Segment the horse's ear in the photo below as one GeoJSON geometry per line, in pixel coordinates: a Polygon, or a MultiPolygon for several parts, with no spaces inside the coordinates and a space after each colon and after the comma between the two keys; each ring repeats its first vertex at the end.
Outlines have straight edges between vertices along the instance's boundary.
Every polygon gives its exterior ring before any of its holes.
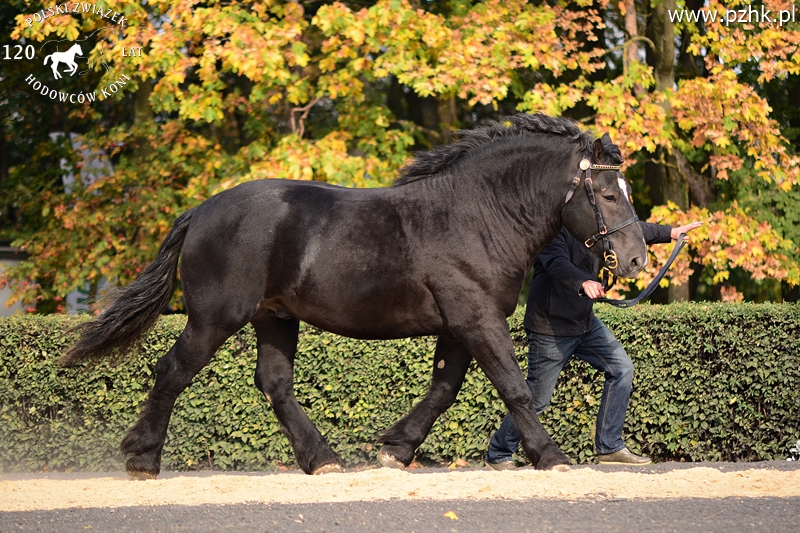
{"type": "MultiPolygon", "coordinates": [[[[601,139],[596,139],[593,144],[592,151],[593,152],[592,159],[595,164],[602,164],[605,159],[605,149],[603,143],[601,139]]],[[[609,135],[606,132],[605,136],[609,135]]]]}
{"type": "Polygon", "coordinates": [[[614,146],[609,134],[606,131],[601,138],[594,141],[593,148],[593,161],[597,164],[601,164],[605,162],[606,156],[606,147],[612,147],[614,146]]]}

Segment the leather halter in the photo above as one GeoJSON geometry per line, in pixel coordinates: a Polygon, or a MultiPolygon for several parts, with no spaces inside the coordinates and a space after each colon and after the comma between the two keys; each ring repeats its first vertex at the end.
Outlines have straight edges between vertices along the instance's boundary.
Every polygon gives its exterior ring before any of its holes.
{"type": "MultiPolygon", "coordinates": [[[[588,159],[584,158],[580,161],[578,173],[574,177],[561,210],[562,215],[567,204],[573,196],[582,178],[583,179],[586,192],[593,209],[598,227],[598,232],[587,239],[584,244],[587,248],[591,248],[598,240],[603,240],[603,251],[604,265],[602,269],[602,284],[606,292],[614,285],[616,279],[615,271],[618,266],[617,254],[611,248],[608,236],[638,221],[636,214],[622,222],[610,228],[606,226],[602,214],[599,209],[592,185],[591,170],[601,171],[610,170],[620,171],[621,165],[594,164],[588,159]]],[[[626,195],[626,190],[621,192],[626,195]]]]}

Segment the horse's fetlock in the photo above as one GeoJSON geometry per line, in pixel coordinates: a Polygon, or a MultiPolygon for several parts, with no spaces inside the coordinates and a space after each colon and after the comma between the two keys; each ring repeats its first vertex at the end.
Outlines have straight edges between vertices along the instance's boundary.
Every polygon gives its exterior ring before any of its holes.
{"type": "Polygon", "coordinates": [[[120,445],[121,452],[126,455],[142,455],[148,453],[160,456],[161,450],[165,441],[156,434],[147,431],[141,428],[138,423],[134,427],[130,429],[123,439],[120,445]]]}

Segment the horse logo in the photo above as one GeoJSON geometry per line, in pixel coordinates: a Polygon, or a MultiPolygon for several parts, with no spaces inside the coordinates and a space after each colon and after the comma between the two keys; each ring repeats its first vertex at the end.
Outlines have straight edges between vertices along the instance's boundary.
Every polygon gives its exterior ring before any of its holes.
{"type": "Polygon", "coordinates": [[[74,44],[65,52],[55,52],[45,57],[44,61],[44,65],[47,65],[48,59],[52,58],[51,68],[56,80],[62,78],[62,76],[58,70],[58,65],[61,63],[65,63],[68,69],[67,71],[71,76],[74,75],[77,70],[78,66],[74,59],[76,55],[84,56],[80,45],[74,44]]]}
{"type": "MultiPolygon", "coordinates": [[[[127,57],[142,57],[142,47],[131,46],[139,41],[126,42],[125,29],[126,16],[118,19],[119,12],[109,19],[111,10],[106,11],[90,3],[81,5],[83,17],[96,16],[100,25],[87,34],[71,35],[67,38],[58,38],[52,27],[34,40],[40,42],[35,48],[33,44],[17,45],[20,51],[25,50],[25,58],[31,63],[28,67],[31,73],[25,78],[25,83],[36,93],[55,101],[82,104],[94,102],[98,98],[103,99],[110,98],[124,88],[132,78],[120,70],[126,68],[127,57]],[[99,19],[108,19],[117,24],[104,24],[99,19]],[[125,48],[116,49],[117,42],[124,42],[125,48]],[[47,70],[52,70],[52,79],[47,70]],[[55,38],[47,39],[48,34],[55,38]]],[[[40,24],[46,15],[44,11],[33,16],[40,24]]],[[[59,13],[66,12],[67,4],[59,5],[59,13]]],[[[28,26],[33,27],[33,19],[27,19],[28,26]]]]}

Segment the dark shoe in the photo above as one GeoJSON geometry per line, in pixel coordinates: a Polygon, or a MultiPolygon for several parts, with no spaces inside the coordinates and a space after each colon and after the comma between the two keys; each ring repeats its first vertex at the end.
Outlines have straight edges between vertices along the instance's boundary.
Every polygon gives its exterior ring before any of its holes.
{"type": "Polygon", "coordinates": [[[496,463],[492,463],[487,460],[485,463],[486,466],[494,470],[499,471],[512,470],[516,470],[517,468],[513,460],[509,460],[496,463]]]}
{"type": "Polygon", "coordinates": [[[599,464],[616,464],[637,466],[641,466],[651,464],[652,462],[650,458],[645,456],[638,456],[629,451],[626,447],[612,454],[598,455],[599,464]]]}

